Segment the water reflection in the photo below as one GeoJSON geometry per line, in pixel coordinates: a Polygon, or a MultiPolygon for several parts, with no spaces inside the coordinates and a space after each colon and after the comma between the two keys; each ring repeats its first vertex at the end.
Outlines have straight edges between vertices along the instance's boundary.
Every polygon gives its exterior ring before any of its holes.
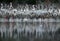
{"type": "Polygon", "coordinates": [[[0,39],[1,41],[45,41],[46,40],[46,41],[49,41],[50,40],[50,41],[54,41],[55,39],[59,41],[59,37],[57,35],[60,35],[59,32],[57,32],[58,28],[60,28],[60,22],[46,22],[45,20],[44,22],[0,22],[0,39]],[[57,34],[56,34],[57,33],[57,34]]]}

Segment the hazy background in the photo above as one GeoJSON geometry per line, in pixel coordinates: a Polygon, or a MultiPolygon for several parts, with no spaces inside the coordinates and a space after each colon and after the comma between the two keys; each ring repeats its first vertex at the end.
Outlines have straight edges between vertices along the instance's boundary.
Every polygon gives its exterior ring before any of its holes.
{"type": "Polygon", "coordinates": [[[10,3],[10,2],[15,3],[26,4],[24,3],[31,4],[35,4],[48,1],[52,3],[60,3],[60,0],[0,0],[0,3],[10,3]]]}

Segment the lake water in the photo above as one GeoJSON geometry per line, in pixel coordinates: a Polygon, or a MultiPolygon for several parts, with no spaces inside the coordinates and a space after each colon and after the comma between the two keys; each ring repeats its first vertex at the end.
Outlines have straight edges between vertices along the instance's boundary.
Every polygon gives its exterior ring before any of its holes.
{"type": "Polygon", "coordinates": [[[11,22],[12,21],[7,22],[3,22],[5,20],[3,20],[2,23],[0,19],[0,41],[59,41],[60,39],[59,40],[60,36],[60,29],[59,31],[60,27],[60,19],[54,19],[50,18],[52,19],[39,19],[35,21],[36,20],[25,21],[23,20],[19,22],[20,21],[16,21],[17,19],[14,20],[14,23],[13,21],[11,22]],[[38,20],[39,20],[39,21],[38,22],[38,20]]]}

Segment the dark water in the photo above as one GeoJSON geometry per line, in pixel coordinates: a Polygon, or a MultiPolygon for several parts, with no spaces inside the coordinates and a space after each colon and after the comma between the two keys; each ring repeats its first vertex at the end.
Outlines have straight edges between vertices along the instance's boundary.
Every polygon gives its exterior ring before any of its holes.
{"type": "Polygon", "coordinates": [[[0,41],[60,41],[60,22],[50,22],[44,21],[46,22],[0,22],[0,41]]]}

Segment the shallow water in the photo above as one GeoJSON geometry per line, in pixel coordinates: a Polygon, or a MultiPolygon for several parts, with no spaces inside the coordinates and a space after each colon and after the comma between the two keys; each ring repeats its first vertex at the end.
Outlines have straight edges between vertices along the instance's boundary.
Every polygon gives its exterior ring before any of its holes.
{"type": "Polygon", "coordinates": [[[60,33],[58,29],[60,29],[60,22],[58,21],[59,19],[53,19],[53,20],[50,19],[48,20],[48,19],[43,19],[43,20],[41,20],[40,22],[33,21],[33,22],[28,22],[26,21],[26,22],[0,22],[0,41],[59,41],[60,39],[59,38],[60,38],[60,33]],[[55,20],[53,21],[53,20],[55,20]],[[55,22],[54,21],[55,21],[55,22]]]}

